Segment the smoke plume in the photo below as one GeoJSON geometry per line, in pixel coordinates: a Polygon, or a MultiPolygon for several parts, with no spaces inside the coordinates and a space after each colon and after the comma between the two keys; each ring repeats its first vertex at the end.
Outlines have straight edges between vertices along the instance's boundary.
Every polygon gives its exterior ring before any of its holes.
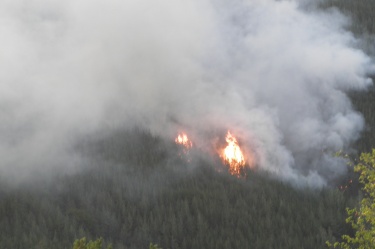
{"type": "Polygon", "coordinates": [[[346,171],[341,161],[331,156],[332,152],[346,148],[359,137],[364,124],[363,118],[354,110],[346,93],[353,89],[366,89],[372,82],[366,77],[373,69],[370,59],[357,47],[358,41],[345,29],[350,20],[335,10],[322,11],[315,8],[304,8],[300,1],[250,0],[194,0],[186,1],[164,0],[157,1],[135,0],[65,0],[1,0],[0,5],[0,119],[0,175],[18,180],[37,174],[75,169],[80,163],[79,157],[72,152],[71,144],[78,136],[116,127],[129,127],[140,124],[160,136],[172,138],[180,128],[187,130],[198,145],[204,147],[209,145],[215,131],[230,130],[237,135],[248,152],[255,156],[258,167],[271,172],[285,179],[309,185],[324,185],[326,181],[346,171]]]}

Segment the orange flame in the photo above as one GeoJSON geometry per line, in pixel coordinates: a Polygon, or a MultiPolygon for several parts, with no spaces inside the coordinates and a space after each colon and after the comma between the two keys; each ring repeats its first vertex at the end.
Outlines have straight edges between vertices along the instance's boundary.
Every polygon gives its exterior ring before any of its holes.
{"type": "Polygon", "coordinates": [[[229,167],[229,173],[233,175],[240,176],[243,169],[246,163],[245,158],[239,146],[236,138],[228,131],[227,135],[226,136],[226,141],[228,144],[224,150],[222,156],[224,163],[228,165],[229,167]]]}
{"type": "Polygon", "coordinates": [[[188,149],[192,147],[192,143],[190,139],[189,139],[185,133],[180,133],[182,134],[178,134],[177,138],[175,140],[176,144],[178,144],[182,145],[188,149]]]}

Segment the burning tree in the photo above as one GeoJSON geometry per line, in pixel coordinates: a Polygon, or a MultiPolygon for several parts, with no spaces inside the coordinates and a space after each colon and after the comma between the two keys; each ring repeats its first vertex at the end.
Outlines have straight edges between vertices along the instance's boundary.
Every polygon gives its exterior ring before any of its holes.
{"type": "Polygon", "coordinates": [[[225,148],[221,156],[223,159],[224,164],[229,165],[229,170],[228,168],[229,173],[233,175],[240,176],[242,173],[244,169],[246,163],[244,155],[239,145],[238,144],[237,140],[228,130],[226,137],[227,146],[225,148]]]}
{"type": "Polygon", "coordinates": [[[179,144],[183,146],[187,149],[190,149],[192,147],[192,143],[191,141],[185,133],[182,133],[178,134],[178,135],[175,140],[176,144],[179,144]]]}
{"type": "MultiPolygon", "coordinates": [[[[228,172],[233,175],[239,177],[244,174],[244,170],[246,165],[246,160],[244,154],[241,149],[236,138],[232,135],[230,131],[228,131],[225,138],[227,144],[225,148],[222,148],[216,151],[222,160],[223,164],[228,165],[228,172]]],[[[182,147],[182,153],[178,154],[182,157],[187,157],[188,162],[192,160],[189,157],[189,152],[193,145],[192,141],[188,137],[185,133],[179,133],[174,142],[182,147]]]]}
{"type": "Polygon", "coordinates": [[[179,156],[184,159],[188,162],[191,162],[190,151],[190,150],[193,146],[193,144],[191,140],[188,137],[186,133],[179,133],[177,137],[175,138],[175,142],[176,144],[181,146],[182,148],[182,153],[180,150],[179,155],[179,156]]]}

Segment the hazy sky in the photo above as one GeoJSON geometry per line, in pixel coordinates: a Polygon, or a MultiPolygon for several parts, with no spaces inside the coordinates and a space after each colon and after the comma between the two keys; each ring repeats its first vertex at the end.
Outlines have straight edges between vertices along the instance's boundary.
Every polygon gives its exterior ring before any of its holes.
{"type": "Polygon", "coordinates": [[[324,12],[311,9],[307,11],[300,7],[298,1],[250,0],[193,0],[187,1],[165,0],[154,1],[138,0],[0,0],[0,158],[0,175],[20,180],[35,174],[64,171],[79,167],[80,160],[70,147],[77,137],[113,127],[131,127],[137,123],[164,137],[172,138],[180,128],[189,131],[198,146],[209,147],[212,130],[225,131],[229,129],[240,138],[246,151],[254,155],[259,167],[272,172],[283,178],[309,185],[320,185],[346,170],[341,161],[331,157],[332,152],[345,148],[358,137],[364,126],[363,117],[354,111],[346,94],[350,89],[366,89],[372,82],[365,76],[374,70],[371,60],[357,48],[358,41],[344,28],[350,20],[335,10],[324,12]]]}

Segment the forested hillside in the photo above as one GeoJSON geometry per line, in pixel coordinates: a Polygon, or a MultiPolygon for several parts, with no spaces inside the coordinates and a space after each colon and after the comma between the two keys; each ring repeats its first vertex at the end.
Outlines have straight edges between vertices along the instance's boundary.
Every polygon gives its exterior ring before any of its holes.
{"type": "MultiPolygon", "coordinates": [[[[346,207],[354,207],[360,198],[356,190],[338,188],[338,182],[320,190],[296,188],[261,172],[247,171],[245,177],[235,177],[229,174],[219,160],[213,163],[198,151],[194,152],[194,163],[182,152],[182,148],[174,143],[153,135],[149,131],[140,129],[127,129],[108,134],[99,139],[89,137],[83,142],[76,145],[77,151],[89,159],[85,168],[73,174],[57,175],[43,182],[22,184],[10,187],[0,181],[0,249],[23,249],[27,248],[50,249],[70,249],[74,240],[84,237],[91,239],[102,237],[106,243],[112,243],[114,249],[133,249],[148,248],[151,241],[165,249],[188,248],[218,249],[222,248],[281,249],[301,248],[308,249],[325,248],[325,242],[339,240],[342,234],[353,234],[350,226],[345,223],[346,207]]],[[[353,24],[349,28],[362,40],[363,50],[369,53],[374,53],[375,14],[375,0],[330,0],[323,3],[322,8],[337,7],[353,19],[353,24]]],[[[368,151],[375,146],[375,91],[373,87],[367,92],[353,92],[349,93],[355,108],[365,116],[366,129],[354,147],[358,152],[368,151]]],[[[348,183],[349,178],[344,176],[343,184],[348,183]]]]}
{"type": "Polygon", "coordinates": [[[350,233],[350,229],[345,224],[345,207],[354,205],[337,189],[315,191],[297,190],[290,186],[260,174],[249,171],[246,178],[237,178],[227,173],[219,171],[202,160],[195,169],[188,162],[178,158],[171,162],[167,153],[178,152],[179,148],[172,142],[165,142],[145,132],[131,130],[119,132],[105,140],[96,141],[95,146],[85,145],[86,153],[91,153],[100,148],[101,154],[96,157],[107,158],[107,162],[95,163],[79,175],[60,177],[51,185],[41,184],[33,189],[28,190],[24,188],[2,191],[0,209],[0,248],[68,248],[75,239],[83,237],[96,238],[102,236],[106,242],[111,242],[115,248],[146,248],[151,241],[167,248],[321,248],[325,241],[337,238],[343,233],[350,233]]]}
{"type": "Polygon", "coordinates": [[[356,1],[344,0],[328,0],[326,1],[322,1],[322,6],[325,8],[331,7],[335,7],[344,13],[348,15],[353,19],[351,27],[350,26],[351,30],[357,34],[375,34],[375,18],[373,14],[374,8],[374,2],[371,0],[360,0],[356,1]]]}
{"type": "Polygon", "coordinates": [[[362,113],[366,121],[365,128],[360,139],[356,142],[355,148],[360,152],[370,152],[373,147],[374,149],[375,143],[375,110],[375,88],[371,87],[368,92],[353,92],[350,94],[353,104],[357,110],[362,113]]]}
{"type": "MultiPolygon", "coordinates": [[[[358,45],[361,49],[375,58],[375,15],[373,14],[375,11],[375,1],[371,0],[360,0],[356,1],[348,0],[329,0],[325,1],[322,1],[321,8],[336,8],[347,15],[351,20],[350,25],[348,28],[360,41],[358,45]]],[[[363,114],[366,122],[366,127],[361,137],[354,147],[360,152],[369,152],[375,145],[375,118],[374,114],[375,106],[375,88],[371,87],[368,91],[351,92],[350,95],[353,104],[356,109],[363,114]]],[[[375,75],[370,75],[374,82],[375,75]]]]}
{"type": "Polygon", "coordinates": [[[351,18],[350,26],[347,28],[357,36],[361,38],[360,45],[362,49],[373,56],[375,55],[375,17],[373,14],[375,10],[375,6],[374,1],[370,0],[360,0],[356,1],[346,0],[326,0],[328,1],[322,1],[321,7],[326,8],[337,8],[351,18]]]}

